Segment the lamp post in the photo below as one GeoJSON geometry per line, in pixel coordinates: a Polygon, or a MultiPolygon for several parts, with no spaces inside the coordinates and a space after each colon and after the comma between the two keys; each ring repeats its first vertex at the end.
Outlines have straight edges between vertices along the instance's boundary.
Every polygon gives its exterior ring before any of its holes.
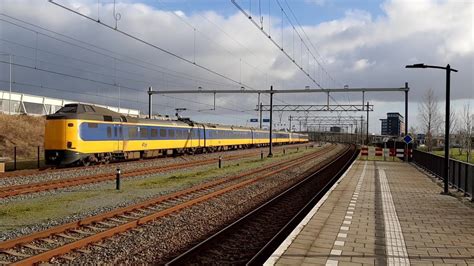
{"type": "Polygon", "coordinates": [[[458,70],[452,68],[448,63],[446,67],[440,66],[426,65],[422,63],[419,64],[407,65],[406,64],[406,68],[432,68],[441,69],[446,71],[446,90],[445,123],[445,145],[444,150],[445,148],[444,157],[444,189],[443,194],[449,194],[449,189],[448,191],[449,185],[449,138],[450,116],[450,72],[458,72],[458,70]]]}
{"type": "Polygon", "coordinates": [[[4,53],[0,53],[0,55],[8,55],[9,57],[9,107],[8,105],[9,111],[9,115],[11,115],[11,102],[12,84],[12,54],[4,53]]]}

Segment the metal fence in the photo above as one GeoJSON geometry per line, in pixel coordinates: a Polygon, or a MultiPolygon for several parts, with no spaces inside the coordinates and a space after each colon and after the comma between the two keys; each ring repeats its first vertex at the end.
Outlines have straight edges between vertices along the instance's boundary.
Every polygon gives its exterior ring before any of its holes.
{"type": "Polygon", "coordinates": [[[45,166],[44,161],[44,148],[39,146],[33,146],[28,148],[22,147],[14,147],[10,150],[6,151],[2,154],[0,154],[0,162],[5,164],[5,171],[11,171],[27,169],[35,169],[40,168],[45,166]]]}
{"type": "MultiPolygon", "coordinates": [[[[474,199],[474,165],[453,159],[449,159],[449,183],[451,186],[456,188],[460,191],[464,192],[465,196],[470,195],[473,201],[474,199]]],[[[414,150],[413,153],[413,162],[436,176],[444,181],[443,175],[444,171],[444,157],[425,152],[414,150]]]]}

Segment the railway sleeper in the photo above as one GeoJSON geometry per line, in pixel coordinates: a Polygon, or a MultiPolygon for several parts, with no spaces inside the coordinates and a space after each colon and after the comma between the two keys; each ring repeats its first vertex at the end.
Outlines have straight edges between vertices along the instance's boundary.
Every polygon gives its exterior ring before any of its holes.
{"type": "Polygon", "coordinates": [[[24,244],[21,246],[28,248],[32,249],[33,250],[42,251],[46,251],[49,249],[45,248],[39,247],[32,244],[24,244]]]}

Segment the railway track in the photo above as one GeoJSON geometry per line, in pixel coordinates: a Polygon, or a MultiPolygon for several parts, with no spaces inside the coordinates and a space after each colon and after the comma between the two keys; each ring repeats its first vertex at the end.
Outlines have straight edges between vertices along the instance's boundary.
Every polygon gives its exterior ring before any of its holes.
{"type": "Polygon", "coordinates": [[[263,205],[191,248],[167,263],[167,265],[212,264],[223,265],[262,265],[299,222],[311,209],[355,158],[357,154],[354,147],[351,147],[331,163],[326,165],[285,191],[273,198],[263,205]]]}
{"type": "MultiPolygon", "coordinates": [[[[0,178],[14,178],[18,177],[18,178],[53,172],[62,172],[77,171],[83,169],[94,169],[104,167],[104,164],[96,164],[98,165],[84,166],[73,166],[65,168],[47,167],[36,169],[29,169],[12,171],[10,172],[0,173],[0,178]]],[[[280,146],[273,147],[276,150],[281,150],[285,148],[292,148],[306,146],[311,144],[306,143],[302,144],[291,144],[280,146]]],[[[139,162],[142,160],[130,160],[128,161],[120,161],[109,163],[116,165],[120,165],[124,163],[130,163],[139,162]]],[[[258,148],[252,148],[248,150],[258,150],[258,152],[251,151],[250,153],[259,153],[262,147],[258,148]]],[[[159,160],[167,157],[157,157],[155,158],[143,159],[146,160],[159,160]]],[[[231,152],[236,150],[228,150],[226,151],[222,151],[221,153],[231,152]]],[[[186,157],[187,155],[182,156],[186,157]]]]}
{"type": "MultiPolygon", "coordinates": [[[[115,172],[103,174],[84,176],[41,182],[1,187],[0,188],[0,198],[6,198],[15,196],[63,188],[108,181],[116,179],[115,172]]],[[[150,174],[160,173],[180,169],[196,167],[214,164],[220,160],[217,158],[211,158],[207,159],[166,165],[149,167],[140,169],[130,170],[122,174],[120,178],[127,178],[150,174]]],[[[260,154],[260,150],[256,152],[250,152],[241,154],[226,156],[225,159],[227,161],[243,159],[260,154]]]]}
{"type": "Polygon", "coordinates": [[[153,199],[137,204],[70,223],[50,228],[50,229],[0,243],[0,253],[4,254],[8,263],[26,265],[47,261],[54,257],[61,256],[74,250],[80,252],[87,252],[84,248],[91,244],[101,246],[100,242],[116,234],[128,231],[163,217],[233,191],[250,185],[262,179],[269,177],[315,158],[332,150],[336,146],[331,146],[284,162],[277,162],[233,176],[209,182],[187,189],[153,199]]]}

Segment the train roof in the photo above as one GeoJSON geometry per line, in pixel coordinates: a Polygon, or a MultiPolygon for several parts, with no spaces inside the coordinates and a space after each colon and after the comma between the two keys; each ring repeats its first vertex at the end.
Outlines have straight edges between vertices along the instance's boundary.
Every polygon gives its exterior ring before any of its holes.
{"type": "MultiPolygon", "coordinates": [[[[133,123],[154,124],[176,126],[182,126],[203,125],[210,129],[215,128],[237,130],[247,130],[251,129],[255,130],[269,132],[265,130],[247,127],[215,124],[207,123],[198,123],[193,121],[188,118],[181,118],[177,120],[163,120],[147,119],[125,116],[121,114],[102,107],[80,103],[73,103],[71,104],[67,104],[55,113],[47,116],[47,120],[60,119],[78,119],[98,121],[109,121],[107,122],[119,121],[133,123]]],[[[283,133],[285,131],[275,131],[283,133]]]]}
{"type": "Polygon", "coordinates": [[[46,116],[48,120],[59,119],[78,119],[98,121],[104,121],[111,122],[115,121],[119,122],[139,123],[176,125],[181,126],[189,125],[189,123],[177,120],[166,120],[144,119],[134,117],[126,116],[121,114],[102,107],[79,103],[75,103],[71,104],[67,104],[54,114],[46,116]]]}

